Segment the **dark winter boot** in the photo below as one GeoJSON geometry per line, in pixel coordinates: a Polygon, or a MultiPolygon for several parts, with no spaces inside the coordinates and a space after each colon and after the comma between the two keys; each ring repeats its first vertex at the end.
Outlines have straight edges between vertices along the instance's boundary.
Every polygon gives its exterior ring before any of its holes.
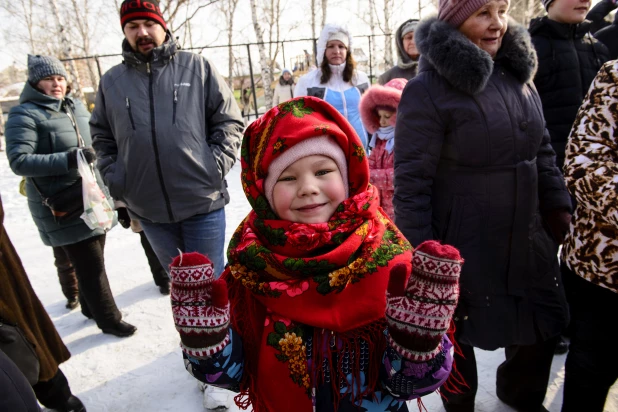
{"type": "Polygon", "coordinates": [[[110,327],[102,328],[102,332],[107,334],[111,334],[120,337],[127,337],[133,335],[137,329],[136,327],[124,321],[120,321],[120,322],[110,327]]]}
{"type": "Polygon", "coordinates": [[[61,412],[86,412],[86,409],[82,402],[78,398],[73,395],[71,395],[67,400],[65,404],[60,407],[55,409],[56,411],[61,412]]]}

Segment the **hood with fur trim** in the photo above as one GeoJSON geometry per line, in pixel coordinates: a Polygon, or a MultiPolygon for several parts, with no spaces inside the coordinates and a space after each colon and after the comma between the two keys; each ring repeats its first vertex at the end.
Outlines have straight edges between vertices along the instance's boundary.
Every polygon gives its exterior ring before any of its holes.
{"type": "MultiPolygon", "coordinates": [[[[421,54],[420,71],[424,70],[427,64],[431,66],[455,88],[472,95],[479,93],[484,89],[493,71],[494,61],[489,54],[475,45],[458,30],[449,24],[432,17],[421,21],[415,33],[416,44],[421,54]]],[[[502,39],[502,45],[495,58],[521,82],[525,83],[533,79],[537,67],[537,59],[536,52],[531,42],[530,36],[525,28],[517,23],[513,19],[509,19],[507,31],[502,39]]]]}
{"type": "Polygon", "coordinates": [[[361,98],[359,106],[360,113],[363,124],[368,131],[373,134],[380,128],[380,121],[376,111],[376,107],[384,106],[393,108],[394,113],[389,120],[390,126],[395,126],[397,117],[397,108],[401,99],[402,92],[407,82],[407,79],[397,78],[390,81],[384,86],[377,84],[372,86],[361,98]]]}
{"type": "Polygon", "coordinates": [[[317,51],[316,49],[317,57],[318,67],[320,67],[324,58],[326,47],[327,42],[330,35],[339,32],[341,32],[348,36],[348,53],[352,53],[352,37],[348,29],[345,25],[334,23],[327,23],[322,30],[317,43],[317,51]]]}

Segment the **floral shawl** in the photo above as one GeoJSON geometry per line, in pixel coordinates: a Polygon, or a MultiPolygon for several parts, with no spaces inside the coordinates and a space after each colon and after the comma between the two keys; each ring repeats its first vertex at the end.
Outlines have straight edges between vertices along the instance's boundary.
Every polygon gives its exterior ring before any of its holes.
{"type": "MultiPolygon", "coordinates": [[[[301,97],[286,102],[272,109],[250,126],[245,133],[241,151],[243,189],[253,209],[236,230],[228,249],[229,266],[224,275],[229,284],[233,327],[242,337],[245,354],[245,373],[241,382],[242,393],[236,399],[238,405],[245,408],[251,404],[256,412],[292,410],[311,411],[316,386],[320,385],[324,359],[335,374],[342,369],[332,360],[344,358],[333,352],[328,342],[337,342],[334,351],[360,352],[358,345],[361,339],[369,343],[372,357],[367,375],[368,384],[364,392],[359,394],[360,380],[353,380],[347,392],[340,394],[339,383],[349,377],[338,376],[330,381],[337,386],[333,392],[342,396],[349,393],[358,398],[374,391],[378,380],[378,372],[386,344],[384,333],[385,325],[386,292],[390,269],[398,263],[404,263],[411,271],[411,246],[395,226],[380,210],[377,189],[369,184],[368,163],[361,143],[353,128],[332,106],[320,99],[301,97]],[[350,197],[342,203],[328,222],[317,224],[302,224],[278,219],[270,207],[263,192],[263,185],[270,162],[286,150],[304,139],[327,134],[340,145],[348,160],[350,197]],[[308,360],[306,349],[307,333],[313,333],[313,352],[308,360]]],[[[355,372],[360,373],[357,360],[355,372]]],[[[334,399],[335,409],[339,399],[334,399]]]]}

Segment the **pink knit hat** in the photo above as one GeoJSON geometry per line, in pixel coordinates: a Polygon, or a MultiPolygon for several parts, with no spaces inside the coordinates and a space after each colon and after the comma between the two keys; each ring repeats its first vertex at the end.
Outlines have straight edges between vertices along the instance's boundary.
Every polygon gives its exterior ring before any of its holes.
{"type": "Polygon", "coordinates": [[[343,181],[346,197],[349,196],[347,159],[341,147],[329,136],[324,135],[317,137],[309,138],[298,143],[286,150],[279,156],[272,161],[268,168],[268,174],[264,182],[264,189],[265,195],[271,207],[274,211],[273,202],[273,195],[274,187],[278,179],[285,169],[298,160],[313,155],[322,155],[333,159],[337,165],[343,181]]]}
{"type": "Polygon", "coordinates": [[[438,19],[446,22],[457,28],[462,24],[477,10],[489,2],[489,0],[439,0],[439,6],[438,19]]]}
{"type": "Polygon", "coordinates": [[[397,108],[401,99],[403,89],[407,83],[407,80],[402,78],[394,78],[383,86],[379,85],[375,85],[369,88],[365,94],[361,98],[359,107],[361,117],[363,124],[368,131],[373,134],[380,128],[380,121],[376,109],[387,108],[391,109],[394,113],[389,122],[391,126],[395,126],[397,117],[397,108]]]}

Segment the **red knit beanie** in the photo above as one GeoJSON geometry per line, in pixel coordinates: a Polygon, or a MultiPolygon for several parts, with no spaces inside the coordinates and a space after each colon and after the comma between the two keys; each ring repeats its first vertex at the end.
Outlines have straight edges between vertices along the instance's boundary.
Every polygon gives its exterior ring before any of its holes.
{"type": "Polygon", "coordinates": [[[165,20],[160,9],[158,0],[125,0],[122,4],[120,10],[121,26],[123,30],[125,25],[130,21],[143,19],[147,20],[151,20],[161,25],[165,29],[167,29],[165,20]]]}

